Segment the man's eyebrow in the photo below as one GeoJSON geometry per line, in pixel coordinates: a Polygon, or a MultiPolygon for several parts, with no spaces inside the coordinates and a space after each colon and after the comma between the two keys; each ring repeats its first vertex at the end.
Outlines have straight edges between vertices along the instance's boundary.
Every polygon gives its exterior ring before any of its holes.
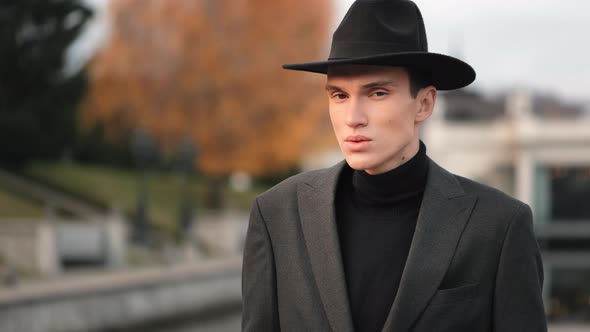
{"type": "Polygon", "coordinates": [[[327,84],[325,88],[327,92],[328,91],[343,91],[343,89],[337,86],[327,84]]]}
{"type": "MultiPolygon", "coordinates": [[[[369,89],[378,87],[389,86],[397,87],[398,85],[399,84],[395,81],[389,80],[380,80],[382,81],[377,81],[368,83],[361,86],[362,89],[369,89]]],[[[334,85],[327,84],[325,88],[328,91],[344,91],[342,88],[334,85]]]]}
{"type": "Polygon", "coordinates": [[[394,81],[388,80],[381,80],[383,81],[378,81],[372,82],[362,85],[363,90],[364,89],[367,89],[379,87],[388,86],[386,85],[397,87],[398,85],[398,83],[394,81]]]}

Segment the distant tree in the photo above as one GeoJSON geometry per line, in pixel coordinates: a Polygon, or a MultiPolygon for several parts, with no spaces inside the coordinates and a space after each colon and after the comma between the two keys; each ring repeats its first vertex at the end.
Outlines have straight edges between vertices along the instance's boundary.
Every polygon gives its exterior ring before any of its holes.
{"type": "Polygon", "coordinates": [[[305,0],[180,0],[175,1],[111,0],[112,30],[110,42],[92,62],[89,68],[89,93],[84,103],[83,122],[85,129],[101,123],[110,139],[123,142],[138,127],[148,130],[168,153],[173,153],[181,142],[191,139],[198,150],[197,158],[200,170],[211,177],[223,177],[238,169],[255,175],[284,170],[296,163],[306,148],[310,132],[325,111],[321,76],[293,74],[281,69],[281,63],[319,58],[325,50],[331,13],[331,1],[305,0]]]}
{"type": "Polygon", "coordinates": [[[66,77],[62,74],[65,61],[65,51],[77,37],[88,18],[92,15],[92,11],[75,0],[2,0],[0,9],[0,164],[7,166],[20,166],[32,159],[49,159],[61,156],[64,152],[73,148],[76,134],[76,109],[85,89],[85,80],[83,72],[71,77],[66,77]]]}

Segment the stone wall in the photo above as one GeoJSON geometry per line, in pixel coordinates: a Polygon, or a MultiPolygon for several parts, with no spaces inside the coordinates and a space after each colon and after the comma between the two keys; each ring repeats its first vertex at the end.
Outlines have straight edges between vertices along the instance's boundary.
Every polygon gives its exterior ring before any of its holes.
{"type": "Polygon", "coordinates": [[[58,281],[36,285],[24,285],[16,289],[0,292],[0,332],[55,332],[108,331],[140,327],[180,317],[197,317],[210,316],[229,308],[238,311],[241,303],[240,277],[241,263],[240,256],[229,259],[210,261],[197,261],[190,264],[186,264],[133,271],[122,271],[99,275],[73,278],[64,278],[58,281]]]}
{"type": "Polygon", "coordinates": [[[55,242],[54,229],[53,225],[43,221],[24,219],[19,220],[9,220],[0,222],[0,257],[2,257],[3,270],[12,270],[28,274],[36,274],[51,275],[57,273],[59,269],[55,248],[55,242]]]}
{"type": "Polygon", "coordinates": [[[98,261],[107,267],[120,267],[126,265],[127,257],[127,225],[119,214],[114,213],[103,216],[99,219],[82,221],[73,221],[46,219],[39,220],[25,219],[0,220],[0,272],[15,271],[21,274],[29,275],[52,276],[61,272],[64,259],[74,258],[98,261]]]}

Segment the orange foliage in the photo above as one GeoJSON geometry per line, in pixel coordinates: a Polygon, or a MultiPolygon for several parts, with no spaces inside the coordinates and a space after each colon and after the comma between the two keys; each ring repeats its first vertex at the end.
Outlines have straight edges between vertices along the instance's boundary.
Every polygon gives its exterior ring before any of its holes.
{"type": "Polygon", "coordinates": [[[294,73],[280,69],[281,63],[323,58],[329,39],[330,1],[312,0],[111,0],[112,26],[110,42],[92,62],[89,69],[90,87],[83,108],[83,124],[87,127],[102,121],[106,126],[108,135],[113,139],[124,137],[138,126],[151,132],[169,154],[187,137],[194,140],[199,152],[197,159],[202,170],[209,175],[226,175],[237,169],[257,174],[283,169],[297,161],[326,110],[322,75],[294,73]]]}

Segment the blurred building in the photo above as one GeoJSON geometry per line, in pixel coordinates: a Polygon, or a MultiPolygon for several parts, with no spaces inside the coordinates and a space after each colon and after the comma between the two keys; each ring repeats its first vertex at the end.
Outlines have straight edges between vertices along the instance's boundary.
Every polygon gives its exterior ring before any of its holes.
{"type": "Polygon", "coordinates": [[[505,96],[490,98],[468,91],[456,91],[439,96],[433,117],[427,122],[423,135],[430,156],[444,167],[453,172],[488,184],[510,194],[531,205],[535,218],[535,229],[543,255],[545,274],[545,302],[550,321],[590,321],[590,203],[590,114],[580,105],[566,104],[557,99],[533,95],[527,92],[515,91],[505,96]]]}

